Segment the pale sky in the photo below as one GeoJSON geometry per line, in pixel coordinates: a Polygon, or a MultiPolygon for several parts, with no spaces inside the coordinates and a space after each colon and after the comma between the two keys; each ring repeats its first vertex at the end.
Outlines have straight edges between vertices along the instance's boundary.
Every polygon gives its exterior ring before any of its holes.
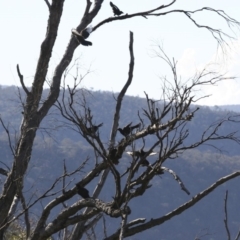
{"type": "MultiPolygon", "coordinates": [[[[198,70],[203,68],[207,64],[217,62],[217,67],[229,76],[237,76],[235,80],[223,82],[214,87],[205,87],[200,93],[213,95],[199,103],[209,105],[240,104],[240,31],[234,28],[236,40],[229,42],[228,55],[223,58],[220,51],[217,52],[217,43],[207,30],[197,28],[186,16],[179,13],[164,16],[148,18],[139,17],[123,21],[116,21],[103,25],[88,38],[94,45],[90,47],[79,46],[75,52],[74,58],[80,66],[82,75],[90,68],[92,72],[82,81],[82,86],[91,89],[119,92],[127,79],[129,62],[129,30],[134,33],[135,68],[133,82],[127,92],[128,95],[144,97],[144,90],[152,97],[157,99],[160,95],[162,83],[161,76],[167,76],[171,80],[168,66],[161,60],[153,55],[153,51],[157,50],[156,43],[161,44],[169,57],[178,60],[178,72],[183,80],[188,79],[198,70]]],[[[16,71],[16,64],[19,64],[27,86],[31,86],[40,48],[41,43],[45,35],[48,16],[48,10],[44,0],[14,0],[8,1],[0,0],[0,25],[1,29],[0,62],[1,66],[0,85],[19,85],[19,80],[16,71]]],[[[66,0],[57,40],[52,56],[49,69],[48,78],[50,80],[55,67],[59,62],[65,50],[71,35],[71,29],[76,27],[80,21],[84,10],[86,0],[66,0]]],[[[210,7],[223,10],[232,17],[240,22],[240,0],[179,0],[171,9],[182,9],[193,10],[204,7],[210,7]]],[[[171,1],[147,0],[112,0],[124,13],[132,13],[145,10],[149,10],[163,4],[169,3],[171,1]]],[[[231,34],[225,22],[215,14],[203,13],[193,16],[199,23],[222,29],[231,34]]],[[[92,23],[93,26],[113,15],[108,1],[104,1],[103,5],[98,15],[92,23]]],[[[73,80],[69,74],[66,84],[71,84],[73,80]]],[[[75,68],[71,73],[75,74],[75,68]]]]}

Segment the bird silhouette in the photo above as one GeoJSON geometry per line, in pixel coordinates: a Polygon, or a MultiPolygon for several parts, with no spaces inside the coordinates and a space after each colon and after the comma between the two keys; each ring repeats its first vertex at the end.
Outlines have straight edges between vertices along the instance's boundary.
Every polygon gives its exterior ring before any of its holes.
{"type": "Polygon", "coordinates": [[[108,155],[111,160],[114,164],[118,164],[119,163],[117,155],[117,148],[114,147],[114,148],[109,149],[109,154],[108,155]]]}
{"type": "Polygon", "coordinates": [[[90,26],[86,28],[83,30],[82,31],[80,35],[85,39],[87,39],[93,30],[92,25],[90,25],[90,26]]]}
{"type": "Polygon", "coordinates": [[[82,198],[87,199],[85,198],[90,198],[89,193],[89,191],[85,188],[80,185],[81,184],[76,184],[77,190],[77,192],[82,198]]]}
{"type": "MultiPolygon", "coordinates": [[[[133,156],[137,158],[137,161],[140,157],[141,165],[144,166],[149,166],[149,161],[145,158],[144,160],[144,156],[145,156],[147,152],[145,152],[142,148],[141,150],[133,151],[127,151],[126,153],[129,155],[133,156]]],[[[150,154],[148,156],[156,155],[158,153],[156,152],[150,152],[150,154]]]]}
{"type": "MultiPolygon", "coordinates": [[[[142,149],[141,150],[133,151],[127,151],[126,153],[129,155],[134,156],[138,158],[143,158],[147,152],[142,149]]],[[[156,155],[158,153],[156,152],[150,152],[148,156],[156,155]]]]}
{"type": "Polygon", "coordinates": [[[75,29],[72,29],[72,33],[76,38],[78,42],[84,46],[91,46],[92,44],[92,42],[88,41],[86,41],[82,35],[75,29]]]}
{"type": "Polygon", "coordinates": [[[132,126],[130,125],[133,123],[131,123],[129,124],[123,128],[119,128],[117,129],[122,135],[126,137],[131,133],[133,129],[138,128],[142,125],[140,123],[136,125],[132,126]]]}
{"type": "Polygon", "coordinates": [[[104,124],[102,123],[98,125],[93,125],[90,127],[86,127],[88,133],[92,134],[96,133],[99,128],[100,127],[104,124]]]}
{"type": "Polygon", "coordinates": [[[110,158],[114,158],[116,156],[117,152],[117,148],[113,148],[109,150],[109,156],[110,158]]]}
{"type": "Polygon", "coordinates": [[[120,10],[118,7],[111,2],[110,1],[110,5],[114,14],[115,17],[117,15],[118,16],[124,13],[121,11],[120,10]]]}
{"type": "Polygon", "coordinates": [[[149,166],[149,161],[146,159],[144,159],[141,163],[140,165],[145,166],[149,166]]]}

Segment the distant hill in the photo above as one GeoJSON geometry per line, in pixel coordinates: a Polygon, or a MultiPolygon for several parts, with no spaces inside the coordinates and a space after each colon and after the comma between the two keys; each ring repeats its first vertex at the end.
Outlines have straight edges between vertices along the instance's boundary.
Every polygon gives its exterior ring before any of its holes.
{"type": "Polygon", "coordinates": [[[216,106],[211,106],[210,108],[215,111],[219,111],[220,109],[220,111],[224,110],[225,111],[240,112],[240,105],[214,105],[216,106]]]}
{"type": "Polygon", "coordinates": [[[227,110],[236,112],[240,112],[240,105],[222,105],[218,107],[222,108],[220,109],[227,110]]]}
{"type": "MultiPolygon", "coordinates": [[[[181,178],[191,195],[189,196],[181,190],[178,184],[171,175],[166,173],[153,179],[151,187],[146,194],[131,204],[132,213],[129,217],[129,221],[142,217],[158,217],[167,213],[192,198],[192,196],[210,185],[219,178],[236,170],[240,170],[240,147],[235,143],[227,141],[218,141],[212,143],[222,151],[210,146],[205,146],[185,152],[177,159],[168,161],[163,165],[175,171],[181,178]]],[[[89,157],[84,169],[78,173],[67,188],[71,188],[77,180],[81,179],[95,163],[94,155],[90,146],[79,134],[68,127],[65,120],[60,116],[56,108],[53,108],[42,124],[35,140],[30,166],[26,178],[27,183],[24,190],[25,197],[30,198],[32,195],[32,201],[42,194],[63,172],[63,161],[65,160],[68,171],[72,171],[82,164],[85,159],[89,157]]],[[[128,239],[158,239],[162,240],[193,239],[207,231],[209,235],[200,239],[226,240],[226,232],[224,228],[224,202],[225,190],[229,189],[229,227],[234,236],[240,228],[240,200],[239,189],[240,179],[235,179],[222,186],[197,205],[166,223],[149,231],[139,234],[128,239]]],[[[99,91],[93,92],[84,91],[85,98],[92,112],[94,123],[104,123],[100,131],[101,138],[107,147],[116,102],[112,93],[99,91]]],[[[19,94],[23,100],[25,98],[24,91],[15,87],[0,88],[0,111],[2,120],[9,128],[11,135],[13,147],[17,137],[22,115],[22,108],[19,94]]],[[[189,135],[185,144],[189,144],[202,137],[202,132],[212,123],[227,116],[229,111],[236,111],[238,105],[215,108],[200,106],[200,110],[196,113],[194,119],[188,123],[189,135]]],[[[138,112],[141,114],[146,106],[146,100],[137,97],[125,96],[121,113],[120,124],[122,126],[130,122],[139,123],[138,112]]],[[[12,154],[8,144],[8,139],[1,125],[0,130],[0,146],[1,158],[0,167],[4,167],[1,162],[9,166],[12,164],[12,154]]],[[[107,181],[107,186],[100,195],[100,199],[111,201],[114,195],[113,180],[110,176],[107,181]]],[[[129,157],[125,153],[117,167],[120,173],[124,172],[129,164],[129,157]]],[[[239,130],[239,125],[232,123],[222,126],[222,133],[227,133],[239,130]]],[[[41,204],[36,205],[30,210],[33,215],[38,215],[41,208],[50,199],[43,199],[41,204]]],[[[109,234],[120,224],[120,219],[112,219],[108,226],[107,230],[109,234]]],[[[91,194],[95,186],[95,182],[87,186],[91,194]]],[[[102,231],[98,231],[96,239],[103,239],[102,231]]],[[[69,205],[80,198],[76,197],[65,203],[69,205]]],[[[149,136],[146,140],[146,148],[152,142],[149,136]]],[[[0,184],[4,183],[5,177],[0,174],[0,184]]],[[[43,101],[47,96],[49,90],[44,90],[43,101]]],[[[123,138],[118,134],[116,139],[119,141],[123,138]]],[[[55,190],[60,189],[62,185],[58,184],[55,190]]],[[[148,125],[148,120],[143,118],[144,123],[148,125]]],[[[102,228],[101,223],[97,228],[102,228]]],[[[68,182],[72,178],[67,178],[68,182]]],[[[52,215],[57,213],[52,211],[52,215]]]]}

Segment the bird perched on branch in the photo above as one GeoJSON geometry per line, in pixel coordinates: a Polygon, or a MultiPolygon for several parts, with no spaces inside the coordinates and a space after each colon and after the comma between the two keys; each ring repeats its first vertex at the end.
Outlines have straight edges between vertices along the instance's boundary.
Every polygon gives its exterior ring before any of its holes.
{"type": "Polygon", "coordinates": [[[72,34],[75,36],[79,43],[85,46],[91,46],[92,44],[92,42],[88,41],[86,41],[82,35],[75,29],[72,29],[72,34]]]}
{"type": "Polygon", "coordinates": [[[98,125],[93,125],[90,127],[88,127],[86,128],[88,133],[92,134],[96,133],[99,128],[100,127],[104,124],[102,123],[98,125]]]}
{"type": "Polygon", "coordinates": [[[76,184],[77,190],[77,192],[82,198],[87,199],[85,198],[90,198],[89,193],[89,191],[85,188],[80,185],[81,184],[76,184]]]}
{"type": "Polygon", "coordinates": [[[109,157],[112,161],[114,164],[118,164],[119,162],[117,156],[117,148],[113,147],[114,148],[109,149],[109,157]]]}
{"type": "Polygon", "coordinates": [[[149,162],[147,159],[146,159],[142,160],[142,161],[140,165],[143,166],[149,166],[150,163],[149,162]]]}
{"type": "Polygon", "coordinates": [[[110,1],[110,5],[114,14],[115,17],[117,15],[118,16],[124,13],[121,11],[120,10],[118,7],[111,2],[110,1]]]}
{"type": "MultiPolygon", "coordinates": [[[[138,158],[143,158],[147,152],[142,149],[141,150],[133,151],[127,151],[126,153],[129,155],[134,156],[138,158]]],[[[148,156],[156,155],[158,153],[156,152],[150,152],[150,154],[148,156]]]]}
{"type": "Polygon", "coordinates": [[[92,25],[89,25],[88,27],[83,30],[82,31],[80,35],[85,39],[87,39],[93,30],[92,25]]]}
{"type": "Polygon", "coordinates": [[[132,122],[123,128],[119,128],[117,129],[122,135],[126,137],[131,133],[133,129],[138,128],[141,126],[141,123],[137,124],[138,125],[131,126],[132,122]]]}
{"type": "MultiPolygon", "coordinates": [[[[135,151],[127,151],[126,153],[129,155],[133,156],[137,158],[138,161],[139,157],[141,162],[142,160],[141,165],[144,166],[149,166],[149,162],[146,158],[144,159],[142,158],[146,155],[147,151],[146,153],[142,148],[141,150],[135,151]]],[[[158,153],[156,152],[151,152],[148,156],[156,155],[158,153]]]]}

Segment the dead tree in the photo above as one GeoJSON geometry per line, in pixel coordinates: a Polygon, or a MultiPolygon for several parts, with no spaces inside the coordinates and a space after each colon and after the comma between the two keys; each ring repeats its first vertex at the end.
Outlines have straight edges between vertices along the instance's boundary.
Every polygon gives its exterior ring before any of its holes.
{"type": "MultiPolygon", "coordinates": [[[[132,212],[127,203],[134,198],[139,197],[151,187],[150,182],[155,176],[167,172],[171,173],[186,193],[189,192],[174,171],[164,168],[163,163],[170,158],[175,158],[184,151],[198,146],[210,140],[227,139],[240,142],[233,132],[226,135],[217,135],[218,131],[221,125],[233,119],[224,119],[211,127],[209,131],[204,132],[201,139],[197,142],[187,146],[183,144],[188,135],[188,131],[185,126],[194,116],[198,109],[191,108],[191,104],[195,101],[192,91],[196,86],[207,84],[213,84],[226,78],[220,75],[204,70],[196,76],[191,85],[182,85],[177,79],[175,62],[171,62],[168,58],[164,58],[170,66],[174,75],[174,84],[164,91],[163,104],[161,108],[156,107],[155,102],[146,94],[149,109],[144,109],[144,113],[149,120],[148,124],[144,124],[138,131],[125,138],[117,144],[115,140],[119,123],[121,103],[127,89],[132,82],[134,66],[133,41],[133,33],[130,33],[130,42],[129,47],[130,55],[129,74],[127,82],[118,96],[111,134],[108,147],[102,142],[98,132],[88,132],[87,127],[93,128],[91,109],[85,108],[85,115],[79,115],[73,105],[75,89],[69,89],[71,100],[68,106],[63,102],[58,106],[62,114],[77,127],[79,131],[93,148],[100,160],[89,173],[80,180],[78,184],[83,188],[96,177],[101,174],[98,184],[91,198],[82,199],[63,210],[50,223],[48,218],[52,209],[70,199],[79,192],[77,187],[53,194],[54,198],[45,206],[30,235],[28,225],[27,230],[28,239],[45,239],[71,225],[77,224],[70,239],[80,239],[83,233],[95,223],[103,213],[115,218],[122,218],[122,223],[120,229],[107,239],[123,238],[158,225],[195,204],[215,188],[224,182],[240,174],[237,172],[220,180],[194,198],[189,202],[175,210],[168,215],[146,223],[142,220],[137,219],[132,222],[127,222],[127,216],[132,212]],[[154,145],[139,159],[133,155],[131,165],[126,174],[125,181],[116,167],[128,145],[132,146],[134,151],[134,142],[141,139],[145,146],[144,136],[153,135],[156,140],[154,145]],[[116,193],[112,202],[103,202],[97,198],[109,173],[114,176],[116,193]],[[141,165],[146,159],[153,149],[158,148],[158,158],[139,175],[137,173],[141,165]],[[77,214],[79,210],[87,208],[82,214],[77,214]],[[201,79],[209,77],[207,81],[201,79]]],[[[85,11],[76,30],[80,35],[81,41],[69,32],[70,39],[63,56],[56,68],[50,83],[50,91],[46,100],[42,100],[43,85],[47,75],[49,63],[57,36],[64,5],[64,0],[45,1],[49,10],[49,16],[46,34],[40,48],[40,53],[31,88],[27,88],[24,83],[24,78],[17,64],[17,72],[26,97],[23,108],[23,118],[20,128],[19,138],[13,152],[13,161],[10,170],[1,169],[0,174],[7,175],[0,198],[0,238],[2,239],[7,228],[11,221],[10,214],[11,207],[17,196],[21,198],[23,210],[19,215],[24,214],[34,203],[26,206],[22,191],[24,184],[24,179],[31,157],[34,139],[42,121],[56,102],[59,96],[62,75],[71,62],[74,52],[79,45],[86,42],[81,34],[94,19],[102,7],[103,0],[94,0],[93,6],[91,1],[87,0],[85,11]]],[[[116,21],[126,21],[131,18],[140,16],[149,17],[157,17],[175,13],[183,14],[198,27],[208,30],[222,47],[230,36],[218,29],[199,24],[192,16],[196,13],[206,11],[216,14],[231,26],[239,26],[239,22],[229,16],[223,11],[205,7],[192,11],[178,9],[168,10],[170,6],[174,8],[175,0],[166,5],[162,5],[147,11],[107,18],[94,26],[92,33],[107,24],[116,21]]],[[[48,189],[43,197],[50,193],[48,189]]],[[[30,225],[27,219],[25,224],[30,225]]]]}
{"type": "MultiPolygon", "coordinates": [[[[91,125],[94,118],[84,99],[81,105],[74,104],[74,98],[81,96],[85,99],[76,83],[72,89],[68,88],[68,98],[64,97],[58,102],[57,106],[64,118],[67,119],[88,142],[94,149],[102,159],[100,164],[105,165],[104,170],[97,186],[93,194],[93,198],[97,198],[105,182],[107,174],[111,173],[115,180],[115,195],[111,203],[113,207],[127,207],[129,202],[134,198],[140,197],[147,192],[148,188],[153,186],[149,183],[153,178],[166,172],[171,174],[185,193],[190,194],[187,188],[178,175],[171,169],[163,167],[166,160],[178,158],[184,152],[214,140],[226,139],[240,144],[240,139],[237,137],[235,132],[224,135],[219,134],[220,127],[228,122],[236,123],[235,120],[239,121],[239,116],[228,118],[224,118],[212,124],[202,135],[197,142],[186,145],[185,142],[189,135],[188,124],[194,117],[199,109],[196,105],[191,106],[199,100],[194,97],[193,93],[200,85],[211,84],[213,85],[220,81],[230,79],[216,72],[208,71],[206,68],[195,75],[191,82],[182,83],[178,78],[175,60],[171,61],[160,47],[159,57],[166,61],[173,73],[173,82],[166,82],[162,95],[162,99],[157,101],[151,98],[146,94],[147,107],[139,116],[141,123],[141,129],[124,138],[118,144],[113,137],[108,145],[104,144],[99,135],[95,134],[90,137],[86,131],[86,125],[91,125]],[[132,160],[129,168],[123,173],[119,171],[117,166],[121,163],[122,156],[131,145],[132,150],[132,160]],[[155,142],[147,151],[143,151],[145,144],[145,137],[150,135],[155,138],[155,142]],[[151,164],[143,164],[150,155],[153,155],[153,150],[157,152],[158,156],[151,164]],[[138,150],[135,143],[138,139],[142,141],[142,147],[138,150]],[[138,173],[140,168],[141,174],[138,173]]],[[[191,200],[170,213],[155,220],[145,223],[145,219],[137,219],[129,224],[127,221],[127,215],[122,213],[122,225],[116,233],[105,239],[121,239],[135,234],[161,224],[191,207],[219,186],[224,182],[240,175],[239,171],[224,178],[220,179],[211,186],[202,192],[198,194],[191,200]]],[[[118,129],[122,98],[124,93],[132,80],[133,73],[134,59],[132,49],[132,36],[130,33],[130,54],[129,77],[117,99],[111,135],[115,137],[118,129]]],[[[79,239],[85,232],[85,225],[88,221],[81,221],[75,227],[70,239],[79,239]]],[[[81,180],[81,184],[85,185],[95,178],[99,173],[92,174],[99,166],[95,166],[94,170],[90,172],[81,180]]],[[[86,209],[83,215],[87,215],[90,209],[86,209]]]]}

